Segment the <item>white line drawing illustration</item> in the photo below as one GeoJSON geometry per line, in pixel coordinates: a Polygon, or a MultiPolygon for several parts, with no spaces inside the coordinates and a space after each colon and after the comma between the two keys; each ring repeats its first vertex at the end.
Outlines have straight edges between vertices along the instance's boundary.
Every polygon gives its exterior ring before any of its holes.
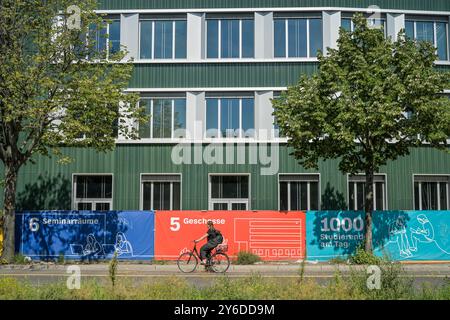
{"type": "Polygon", "coordinates": [[[115,251],[116,253],[117,251],[118,256],[125,255],[129,255],[133,256],[133,248],[131,244],[127,239],[124,233],[123,232],[119,232],[116,236],[116,244],[114,245],[115,251]]]}
{"type": "Polygon", "coordinates": [[[418,248],[417,246],[418,242],[425,243],[434,243],[439,250],[445,254],[450,255],[450,253],[445,250],[436,242],[434,228],[425,214],[420,214],[417,216],[417,220],[420,224],[419,228],[413,229],[415,228],[410,228],[412,246],[410,248],[411,251],[417,252],[418,248]]]}
{"type": "Polygon", "coordinates": [[[302,245],[301,236],[302,228],[301,219],[258,218],[236,218],[234,221],[234,241],[238,246],[237,251],[250,251],[264,258],[275,257],[281,258],[300,257],[302,254],[302,245]]]}
{"type": "Polygon", "coordinates": [[[83,256],[90,256],[88,255],[95,256],[105,256],[105,252],[103,247],[97,240],[94,235],[92,233],[87,236],[87,242],[83,249],[83,256]]]}
{"type": "Polygon", "coordinates": [[[390,238],[389,243],[395,243],[397,244],[400,256],[405,258],[409,258],[413,256],[411,252],[407,234],[405,218],[404,216],[399,216],[397,220],[389,225],[389,232],[390,238]]]}

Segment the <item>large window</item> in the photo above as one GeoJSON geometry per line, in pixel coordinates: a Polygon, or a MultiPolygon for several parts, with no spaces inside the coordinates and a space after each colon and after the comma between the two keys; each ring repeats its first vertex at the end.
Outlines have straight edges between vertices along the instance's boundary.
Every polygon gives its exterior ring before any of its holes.
{"type": "Polygon", "coordinates": [[[206,102],[206,121],[207,137],[212,138],[247,138],[254,137],[255,120],[254,103],[254,97],[248,97],[237,98],[233,97],[223,97],[219,98],[213,97],[207,97],[206,102]]]}
{"type": "Polygon", "coordinates": [[[319,190],[319,175],[317,174],[306,175],[286,174],[279,174],[279,207],[281,211],[313,210],[319,210],[319,199],[320,195],[319,190]]]}
{"type": "MultiPolygon", "coordinates": [[[[378,27],[383,29],[386,36],[387,32],[386,23],[386,19],[383,18],[379,19],[368,18],[368,25],[374,27],[378,27]]],[[[341,27],[347,31],[349,32],[353,32],[354,30],[354,24],[351,17],[345,17],[341,19],[341,27]]]]}
{"type": "Polygon", "coordinates": [[[406,20],[405,24],[406,32],[407,37],[419,41],[427,41],[433,44],[437,49],[437,53],[440,60],[448,60],[449,55],[448,48],[448,23],[443,21],[433,21],[411,20],[406,20]]]}
{"type": "Polygon", "coordinates": [[[141,175],[142,189],[141,206],[143,210],[181,210],[181,175],[141,175]]]}
{"type": "Polygon", "coordinates": [[[254,58],[254,20],[251,18],[229,18],[225,19],[221,18],[216,18],[212,19],[207,19],[207,58],[213,59],[228,58],[254,58]]]}
{"type": "MultiPolygon", "coordinates": [[[[358,175],[354,176],[350,175],[348,178],[348,196],[349,210],[364,210],[365,206],[365,187],[366,179],[365,175],[358,175]]],[[[385,175],[375,175],[373,185],[373,202],[374,200],[373,206],[374,210],[387,210],[386,189],[386,179],[385,175]]]]}
{"type": "Polygon", "coordinates": [[[211,175],[210,178],[209,210],[249,210],[249,175],[211,175]]]}
{"type": "Polygon", "coordinates": [[[108,211],[112,209],[112,175],[75,175],[73,182],[74,197],[73,206],[75,210],[81,210],[108,211]]]}
{"type": "Polygon", "coordinates": [[[89,26],[89,34],[88,41],[90,41],[93,46],[93,50],[98,53],[102,54],[106,58],[120,51],[121,50],[120,41],[121,34],[120,31],[120,18],[115,17],[108,19],[109,23],[104,22],[102,26],[100,27],[94,24],[89,26]]]}
{"type": "Polygon", "coordinates": [[[317,56],[318,50],[322,50],[323,45],[322,24],[321,18],[274,18],[274,49],[275,57],[280,58],[297,58],[301,57],[306,58],[317,56]]]}
{"type": "Polygon", "coordinates": [[[143,16],[140,20],[140,59],[185,59],[187,54],[187,23],[185,18],[173,19],[157,19],[143,16]]]}
{"type": "Polygon", "coordinates": [[[437,176],[421,175],[414,175],[414,204],[415,210],[449,210],[450,206],[449,200],[450,198],[450,192],[449,188],[450,180],[450,175],[437,176]]]}
{"type": "Polygon", "coordinates": [[[151,139],[166,139],[181,138],[185,137],[186,121],[186,98],[142,98],[139,105],[144,108],[146,113],[149,117],[148,123],[139,125],[139,134],[142,139],[148,138],[151,139]]]}

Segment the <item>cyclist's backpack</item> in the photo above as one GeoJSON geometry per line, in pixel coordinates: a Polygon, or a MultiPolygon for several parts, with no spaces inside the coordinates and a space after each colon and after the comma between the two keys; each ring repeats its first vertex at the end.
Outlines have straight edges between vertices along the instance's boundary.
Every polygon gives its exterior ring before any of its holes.
{"type": "Polygon", "coordinates": [[[214,230],[216,231],[216,235],[215,239],[220,245],[223,241],[223,237],[220,231],[218,230],[214,230]]]}

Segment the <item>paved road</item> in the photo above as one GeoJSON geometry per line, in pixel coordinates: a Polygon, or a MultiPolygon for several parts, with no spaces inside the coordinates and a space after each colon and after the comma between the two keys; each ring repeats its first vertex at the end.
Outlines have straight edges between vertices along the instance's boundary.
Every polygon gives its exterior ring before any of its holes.
{"type": "MultiPolygon", "coordinates": [[[[167,277],[183,277],[190,283],[197,286],[206,286],[221,277],[225,276],[231,279],[238,279],[256,274],[266,278],[272,278],[278,281],[291,281],[299,278],[300,270],[300,264],[282,264],[243,266],[232,265],[226,275],[220,275],[203,272],[200,268],[192,274],[184,274],[179,271],[176,265],[163,265],[129,264],[121,263],[118,268],[118,278],[127,278],[139,283],[157,281],[167,277]]],[[[35,264],[22,266],[0,266],[0,276],[12,277],[28,281],[36,285],[67,280],[67,266],[59,265],[35,264]]],[[[420,287],[422,283],[427,282],[437,286],[450,280],[450,264],[415,264],[413,265],[403,265],[405,276],[413,278],[415,286],[420,287]]],[[[364,271],[364,267],[356,266],[320,264],[313,265],[307,264],[304,270],[304,278],[314,280],[320,283],[326,283],[334,279],[338,271],[344,276],[349,275],[352,269],[360,269],[364,271]]],[[[108,264],[91,264],[89,265],[80,265],[82,280],[95,278],[99,281],[109,281],[108,264]]]]}

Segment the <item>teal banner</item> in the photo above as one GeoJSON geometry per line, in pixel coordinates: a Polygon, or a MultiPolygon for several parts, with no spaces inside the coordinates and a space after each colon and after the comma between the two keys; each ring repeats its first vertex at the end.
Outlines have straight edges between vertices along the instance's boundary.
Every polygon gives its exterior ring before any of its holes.
{"type": "MultiPolygon", "coordinates": [[[[391,259],[399,261],[406,260],[434,260],[439,261],[450,260],[450,211],[376,211],[373,215],[373,235],[374,253],[379,256],[387,256],[391,259]]],[[[306,251],[307,259],[311,261],[326,261],[336,258],[346,258],[355,253],[357,247],[363,244],[364,236],[364,222],[365,216],[364,212],[346,211],[308,211],[306,215],[306,251]]]]}

